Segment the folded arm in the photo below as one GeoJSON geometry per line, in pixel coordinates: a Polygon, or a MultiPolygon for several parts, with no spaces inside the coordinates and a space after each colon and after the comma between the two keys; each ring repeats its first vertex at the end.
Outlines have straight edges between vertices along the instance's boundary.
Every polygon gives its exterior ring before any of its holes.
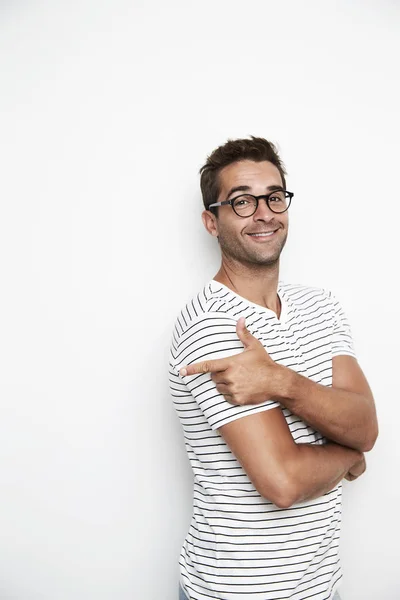
{"type": "Polygon", "coordinates": [[[319,384],[288,369],[281,389],[279,401],[290,410],[331,440],[364,452],[372,449],[378,433],[377,417],[372,393],[365,377],[356,359],[350,356],[338,356],[333,358],[333,374],[332,387],[327,387],[319,384]]]}
{"type": "Polygon", "coordinates": [[[245,348],[243,352],[233,357],[193,364],[185,368],[184,372],[188,374],[211,372],[218,391],[231,403],[240,405],[261,403],[267,400],[274,399],[331,440],[362,452],[369,451],[374,445],[378,432],[377,419],[373,397],[367,381],[356,359],[346,355],[333,357],[332,366],[333,376],[332,387],[321,385],[272,360],[261,343],[245,328],[244,322],[241,318],[237,325],[237,333],[245,348]]]}
{"type": "Polygon", "coordinates": [[[219,431],[246,472],[253,484],[260,494],[281,508],[288,508],[292,505],[319,497],[333,489],[345,476],[353,480],[365,470],[365,464],[363,454],[355,450],[332,443],[321,445],[297,444],[294,441],[280,407],[240,418],[221,427],[219,431]]]}

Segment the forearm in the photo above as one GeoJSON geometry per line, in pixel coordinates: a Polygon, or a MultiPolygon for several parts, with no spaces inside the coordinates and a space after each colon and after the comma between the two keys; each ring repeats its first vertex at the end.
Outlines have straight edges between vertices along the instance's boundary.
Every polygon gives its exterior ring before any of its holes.
{"type": "Polygon", "coordinates": [[[326,437],[340,444],[363,452],[371,449],[376,438],[376,415],[373,400],[366,395],[337,388],[328,387],[317,383],[283,366],[281,381],[277,398],[280,403],[326,437]]]}
{"type": "Polygon", "coordinates": [[[321,445],[298,444],[295,458],[288,466],[289,480],[292,482],[290,504],[295,504],[319,497],[332,490],[345,476],[354,465],[363,459],[363,454],[359,451],[344,447],[335,443],[329,442],[327,444],[321,445]]]}
{"type": "Polygon", "coordinates": [[[278,407],[239,418],[222,426],[220,432],[233,454],[240,463],[260,495],[268,499],[279,507],[286,508],[294,504],[321,496],[334,488],[350,471],[355,475],[361,473],[352,468],[363,459],[363,454],[359,451],[344,447],[332,442],[321,445],[313,444],[296,444],[293,438],[281,409],[278,407]]]}

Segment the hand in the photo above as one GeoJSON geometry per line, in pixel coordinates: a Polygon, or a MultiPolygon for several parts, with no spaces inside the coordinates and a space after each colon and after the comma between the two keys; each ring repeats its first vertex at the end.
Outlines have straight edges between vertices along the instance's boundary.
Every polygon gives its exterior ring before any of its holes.
{"type": "Polygon", "coordinates": [[[351,481],[355,480],[356,479],[365,472],[366,468],[366,463],[364,454],[363,454],[361,459],[356,463],[351,468],[348,472],[345,477],[346,480],[351,481]]]}
{"type": "Polygon", "coordinates": [[[237,355],[223,359],[209,360],[193,364],[180,369],[180,375],[184,376],[205,373],[212,373],[211,378],[215,382],[217,390],[231,403],[240,405],[251,404],[257,404],[277,397],[281,388],[280,383],[287,369],[273,361],[259,340],[252,335],[245,326],[245,320],[243,317],[238,320],[236,330],[238,336],[244,346],[244,351],[237,355]]]}

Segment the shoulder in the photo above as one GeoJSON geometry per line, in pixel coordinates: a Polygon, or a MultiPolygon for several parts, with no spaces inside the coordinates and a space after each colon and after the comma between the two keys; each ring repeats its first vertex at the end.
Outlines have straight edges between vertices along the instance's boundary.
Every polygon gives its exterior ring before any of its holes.
{"type": "Polygon", "coordinates": [[[312,324],[324,322],[326,324],[333,323],[337,309],[337,302],[331,291],[325,288],[299,284],[292,284],[282,283],[278,289],[287,308],[287,313],[290,320],[294,320],[303,323],[312,324]]]}
{"type": "Polygon", "coordinates": [[[192,335],[198,331],[205,327],[229,327],[236,326],[236,321],[230,313],[230,298],[231,294],[229,290],[213,280],[209,282],[183,306],[176,318],[174,332],[174,336],[178,339],[192,335]]]}
{"type": "Polygon", "coordinates": [[[215,282],[211,282],[212,285],[206,284],[203,289],[186,303],[177,317],[171,343],[171,363],[176,371],[180,365],[204,360],[206,357],[217,358],[244,350],[236,332],[237,317],[232,314],[232,310],[226,298],[228,290],[215,282]]]}
{"type": "Polygon", "coordinates": [[[324,288],[306,285],[302,284],[281,282],[279,284],[279,292],[292,304],[294,304],[300,307],[302,306],[306,307],[313,304],[319,303],[332,304],[333,298],[331,291],[324,288]]]}

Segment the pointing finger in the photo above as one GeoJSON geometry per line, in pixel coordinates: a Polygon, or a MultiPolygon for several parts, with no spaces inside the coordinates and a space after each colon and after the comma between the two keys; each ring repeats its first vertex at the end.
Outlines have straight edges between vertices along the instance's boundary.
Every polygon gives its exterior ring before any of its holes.
{"type": "Polygon", "coordinates": [[[197,363],[182,367],[179,372],[182,377],[198,374],[205,373],[213,373],[223,371],[228,367],[228,363],[226,359],[217,359],[215,360],[205,361],[197,363]]]}

